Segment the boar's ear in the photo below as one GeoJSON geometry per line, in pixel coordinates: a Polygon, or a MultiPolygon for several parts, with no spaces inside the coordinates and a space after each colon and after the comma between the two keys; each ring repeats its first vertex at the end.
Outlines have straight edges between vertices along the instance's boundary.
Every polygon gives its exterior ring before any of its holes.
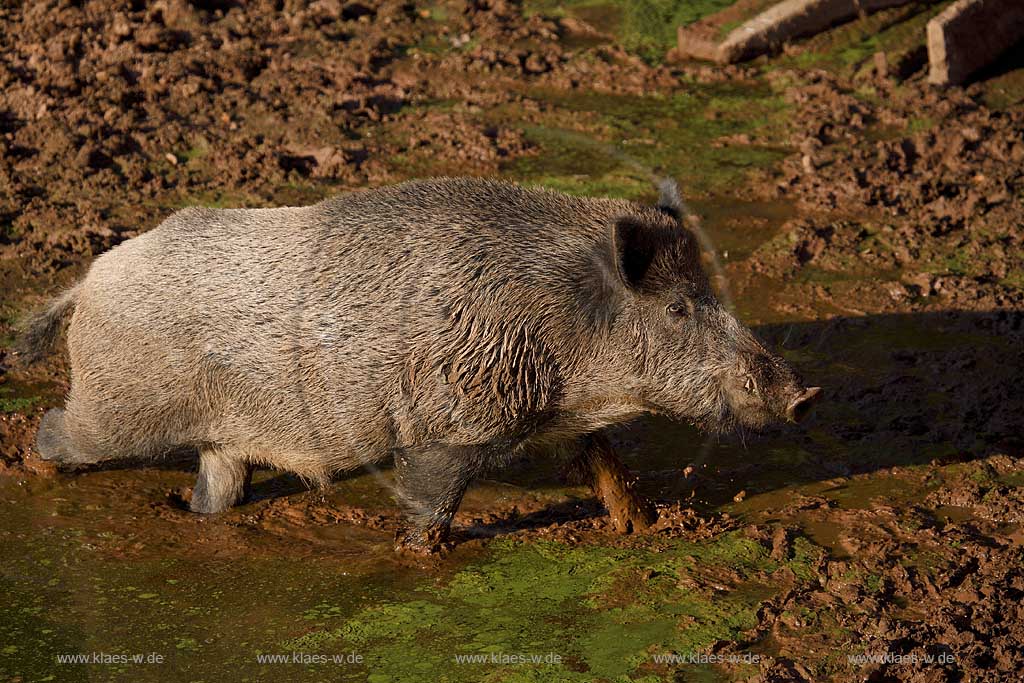
{"type": "Polygon", "coordinates": [[[629,288],[638,291],[645,290],[649,272],[659,253],[667,245],[665,231],[650,225],[635,217],[621,217],[614,223],[612,231],[613,257],[619,277],[629,288]]]}

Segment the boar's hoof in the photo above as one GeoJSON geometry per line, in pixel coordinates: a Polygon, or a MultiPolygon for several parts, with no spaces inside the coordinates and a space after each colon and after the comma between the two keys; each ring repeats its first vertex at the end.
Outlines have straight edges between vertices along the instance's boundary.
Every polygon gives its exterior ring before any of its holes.
{"type": "Polygon", "coordinates": [[[69,460],[66,445],[66,437],[63,426],[64,411],[60,409],[51,409],[44,416],[37,431],[36,445],[42,459],[60,462],[69,460]]]}
{"type": "Polygon", "coordinates": [[[581,479],[588,482],[593,492],[609,513],[613,530],[621,534],[639,533],[649,528],[659,519],[655,506],[635,489],[636,481],[624,464],[617,458],[607,438],[599,434],[590,437],[585,448],[578,458],[570,464],[570,476],[575,479],[581,479]]]}
{"type": "Polygon", "coordinates": [[[399,552],[422,556],[445,554],[451,550],[455,545],[448,540],[449,528],[431,527],[426,529],[418,528],[400,530],[396,536],[395,550],[399,552]]]}
{"type": "Polygon", "coordinates": [[[222,499],[218,499],[208,495],[197,486],[194,487],[189,505],[189,510],[194,513],[201,514],[213,514],[225,511],[232,506],[232,502],[222,499]]]}
{"type": "Polygon", "coordinates": [[[620,500],[609,509],[613,529],[618,533],[623,534],[639,533],[646,530],[658,520],[658,514],[655,508],[649,501],[638,496],[632,496],[626,500],[620,500]]]}

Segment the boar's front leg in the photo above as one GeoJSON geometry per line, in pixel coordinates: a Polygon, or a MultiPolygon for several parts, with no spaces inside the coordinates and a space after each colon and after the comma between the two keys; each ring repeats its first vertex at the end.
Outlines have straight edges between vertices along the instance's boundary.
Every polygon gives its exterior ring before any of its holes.
{"type": "Polygon", "coordinates": [[[658,515],[652,503],[635,491],[635,480],[621,461],[617,458],[607,437],[602,434],[594,434],[584,438],[582,451],[568,466],[568,472],[571,478],[589,485],[598,499],[608,510],[614,531],[627,534],[644,530],[657,521],[658,515]]]}
{"type": "Polygon", "coordinates": [[[198,513],[214,513],[221,512],[243,501],[249,494],[253,469],[241,450],[220,446],[201,448],[199,470],[190,505],[191,511],[198,513]]]}
{"type": "Polygon", "coordinates": [[[471,481],[481,469],[482,457],[480,450],[472,447],[453,447],[442,446],[422,449],[405,449],[396,454],[395,463],[398,487],[398,500],[406,512],[407,528],[400,532],[396,542],[396,549],[421,554],[434,553],[444,549],[448,538],[451,522],[471,481]]]}

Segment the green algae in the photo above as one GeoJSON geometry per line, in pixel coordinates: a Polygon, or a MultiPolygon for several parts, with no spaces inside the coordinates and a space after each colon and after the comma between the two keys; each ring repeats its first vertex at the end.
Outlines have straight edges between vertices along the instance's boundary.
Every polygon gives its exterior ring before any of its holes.
{"type": "MultiPolygon", "coordinates": [[[[285,559],[232,560],[142,557],[124,563],[99,551],[101,532],[46,526],[45,516],[28,505],[5,518],[0,564],[0,590],[5,606],[0,612],[0,670],[15,680],[130,680],[134,681],[217,680],[230,670],[235,680],[264,680],[280,671],[290,680],[322,680],[324,673],[258,663],[256,654],[281,652],[280,643],[299,637],[310,626],[303,616],[324,610],[325,598],[349,615],[367,601],[377,599],[383,589],[393,596],[402,592],[371,577],[343,576],[333,567],[285,559]],[[60,663],[57,656],[94,654],[121,656],[156,653],[163,658],[163,664],[60,663]]],[[[345,668],[346,675],[358,676],[364,670],[355,665],[345,668]]]]}
{"type": "Polygon", "coordinates": [[[639,199],[651,196],[653,174],[676,176],[688,198],[741,194],[736,191],[752,174],[770,171],[788,154],[785,118],[790,109],[783,96],[782,89],[762,81],[711,83],[684,82],[671,93],[651,92],[639,96],[541,87],[514,86],[519,96],[544,105],[530,110],[524,121],[523,107],[514,101],[485,109],[467,108],[454,101],[426,101],[401,110],[379,135],[404,150],[388,157],[386,163],[396,176],[404,178],[446,174],[466,174],[465,167],[438,160],[429,147],[406,148],[405,122],[426,110],[448,115],[456,111],[470,121],[491,128],[517,130],[534,149],[499,163],[499,175],[521,182],[540,185],[572,194],[639,199]]]}
{"type": "Polygon", "coordinates": [[[336,626],[316,630],[281,645],[286,648],[350,649],[364,653],[372,681],[430,681],[523,680],[540,681],[631,680],[647,669],[654,653],[696,653],[723,639],[735,640],[757,624],[757,607],[779,590],[765,583],[770,574],[785,565],[798,577],[812,577],[810,566],[820,558],[820,548],[798,537],[793,557],[783,562],[772,560],[762,545],[735,532],[704,542],[673,541],[656,549],[566,545],[545,540],[526,544],[502,538],[492,543],[490,560],[463,568],[448,583],[420,585],[415,599],[371,605],[336,626]],[[733,586],[711,585],[702,577],[717,567],[739,579],[733,586]],[[558,656],[558,663],[532,662],[528,657],[558,656]],[[520,656],[528,660],[503,664],[501,657],[520,656]],[[465,659],[495,657],[484,662],[465,659]]]}
{"type": "Polygon", "coordinates": [[[250,193],[216,190],[211,190],[182,197],[173,208],[183,208],[195,206],[210,208],[251,208],[265,205],[266,203],[250,193]]]}

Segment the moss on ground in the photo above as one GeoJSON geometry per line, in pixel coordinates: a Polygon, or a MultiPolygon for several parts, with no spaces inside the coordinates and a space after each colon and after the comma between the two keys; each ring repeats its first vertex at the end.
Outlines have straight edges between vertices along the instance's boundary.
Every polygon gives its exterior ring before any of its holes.
{"type": "Polygon", "coordinates": [[[553,105],[542,124],[525,127],[526,137],[538,147],[538,154],[518,158],[503,169],[505,175],[574,194],[621,197],[636,199],[652,194],[651,174],[668,174],[679,180],[688,196],[732,193],[751,171],[776,165],[788,152],[773,141],[781,139],[782,123],[787,107],[780,95],[763,84],[712,86],[694,84],[671,96],[619,96],[593,93],[539,92],[531,94],[553,105]],[[741,135],[756,136],[761,144],[730,144],[722,139],[741,135]],[[576,129],[584,124],[586,131],[576,129]]]}
{"type": "Polygon", "coordinates": [[[695,543],[675,541],[657,550],[568,545],[543,541],[526,544],[506,539],[493,542],[491,561],[464,568],[444,585],[420,587],[417,599],[373,605],[334,626],[317,629],[281,645],[285,648],[351,650],[365,653],[370,681],[570,681],[660,679],[667,671],[654,665],[653,655],[698,653],[720,640],[742,640],[742,633],[756,626],[758,605],[782,588],[766,584],[772,573],[785,566],[800,578],[812,578],[811,565],[819,559],[821,549],[798,537],[792,558],[780,563],[771,559],[762,544],[732,532],[710,541],[695,543]],[[502,656],[538,657],[549,661],[500,663],[502,656]],[[708,578],[719,574],[730,577],[724,582],[708,578]],[[482,663],[464,658],[494,658],[482,663]]]}
{"type": "Polygon", "coordinates": [[[43,385],[27,385],[8,383],[0,386],[0,413],[26,413],[33,408],[46,402],[45,397],[41,394],[53,392],[43,392],[43,385]]]}
{"type": "Polygon", "coordinates": [[[771,67],[821,68],[835,71],[856,72],[878,52],[885,52],[891,56],[897,56],[925,43],[925,29],[927,22],[946,7],[953,0],[944,0],[938,3],[916,2],[906,6],[874,13],[863,19],[853,20],[800,42],[792,54],[771,60],[771,67]]]}

